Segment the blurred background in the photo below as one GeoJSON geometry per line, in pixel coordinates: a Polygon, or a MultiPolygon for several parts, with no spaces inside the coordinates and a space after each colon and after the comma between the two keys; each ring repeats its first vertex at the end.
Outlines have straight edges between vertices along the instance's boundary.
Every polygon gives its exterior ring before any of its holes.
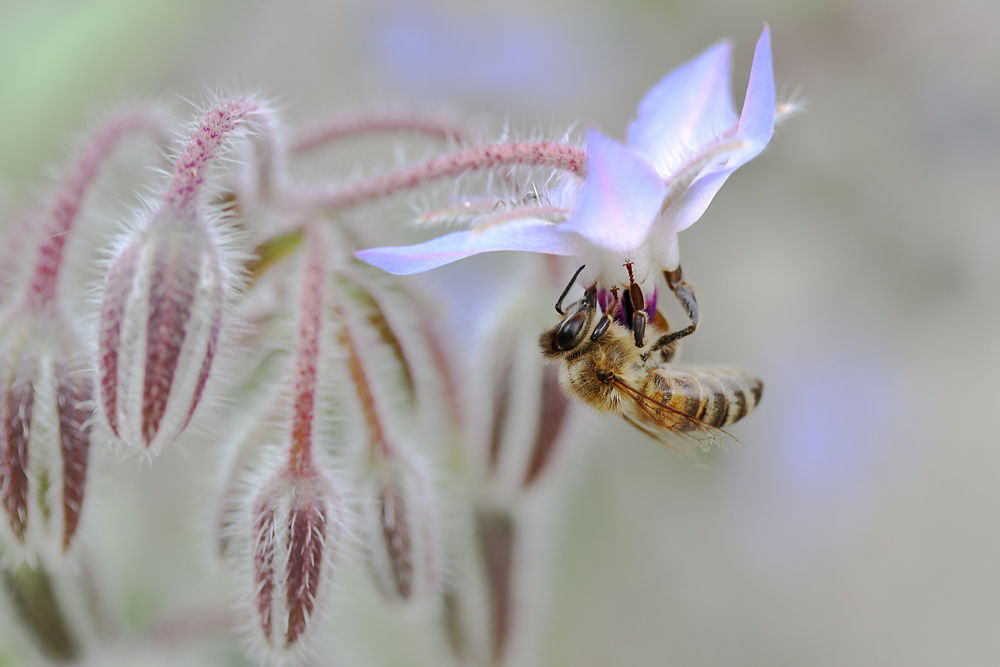
{"type": "MultiPolygon", "coordinates": [[[[692,465],[612,418],[589,417],[594,438],[569,449],[563,486],[537,528],[548,568],[521,600],[534,622],[511,656],[512,664],[537,665],[988,665],[1000,660],[1000,437],[993,410],[1000,404],[1000,38],[1000,5],[992,0],[921,1],[655,0],[339,1],[112,0],[9,2],[0,3],[0,205],[7,212],[47,182],[43,176],[95,117],[125,100],[200,100],[207,90],[257,89],[274,98],[291,126],[339,110],[386,103],[455,110],[559,135],[575,122],[621,139],[644,93],[666,73],[724,37],[734,41],[734,99],[739,107],[763,21],[771,25],[776,83],[787,95],[797,90],[808,111],[783,124],[765,153],[731,177],[701,221],[680,236],[685,275],[698,286],[704,323],[683,351],[687,361],[735,365],[758,373],[766,383],[761,407],[732,431],[744,445],[692,465]]],[[[154,471],[106,462],[127,471],[104,497],[106,513],[127,513],[113,502],[128,486],[157,520],[137,523],[131,546],[102,567],[120,572],[127,614],[152,613],[146,596],[212,590],[212,574],[186,507],[170,507],[174,481],[191,474],[183,457],[173,457],[154,471]],[[189,559],[150,561],[159,543],[190,539],[189,559]]],[[[341,614],[343,650],[360,664],[423,664],[435,654],[405,630],[376,634],[383,646],[364,648],[371,635],[353,615],[341,614]]],[[[238,665],[243,652],[223,646],[211,655],[238,665]]]]}

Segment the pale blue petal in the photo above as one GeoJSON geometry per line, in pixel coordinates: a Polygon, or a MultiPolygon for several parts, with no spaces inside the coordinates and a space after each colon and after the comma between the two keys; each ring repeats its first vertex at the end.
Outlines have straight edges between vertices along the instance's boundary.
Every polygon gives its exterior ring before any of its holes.
{"type": "Polygon", "coordinates": [[[674,233],[684,230],[699,219],[703,214],[712,200],[729,176],[737,167],[730,167],[723,170],[705,174],[698,178],[670,208],[664,218],[657,222],[657,234],[663,225],[667,227],[674,233]]]}
{"type": "Polygon", "coordinates": [[[712,47],[694,60],[671,72],[647,94],[638,107],[638,116],[628,127],[628,145],[648,162],[665,178],[679,170],[689,152],[697,150],[734,125],[736,118],[730,94],[729,58],[730,44],[723,42],[712,47]]]}
{"type": "Polygon", "coordinates": [[[774,129],[774,112],[776,103],[769,33],[769,29],[766,25],[757,45],[746,96],[737,133],[737,139],[744,143],[743,147],[731,155],[723,168],[708,169],[699,176],[657,224],[657,230],[665,226],[676,232],[683,230],[699,219],[731,173],[761,153],[771,139],[774,129]]]}
{"type": "Polygon", "coordinates": [[[427,271],[482,252],[509,250],[528,251],[559,255],[574,255],[580,252],[579,241],[549,222],[536,219],[526,219],[499,226],[476,230],[456,232],[411,246],[381,247],[354,252],[358,258],[396,275],[408,275],[427,271]]]}
{"type": "Polygon", "coordinates": [[[741,165],[761,152],[773,136],[776,101],[769,32],[769,28],[766,24],[757,45],[737,134],[738,138],[748,146],[738,155],[734,155],[729,162],[728,166],[732,167],[741,165]],[[736,163],[740,158],[742,162],[736,163]]]}
{"type": "Polygon", "coordinates": [[[667,187],[661,178],[641,159],[628,148],[619,144],[595,131],[587,134],[587,178],[575,211],[560,228],[578,233],[595,247],[620,252],[627,252],[640,247],[645,242],[649,230],[656,218],[667,192],[667,187]]]}

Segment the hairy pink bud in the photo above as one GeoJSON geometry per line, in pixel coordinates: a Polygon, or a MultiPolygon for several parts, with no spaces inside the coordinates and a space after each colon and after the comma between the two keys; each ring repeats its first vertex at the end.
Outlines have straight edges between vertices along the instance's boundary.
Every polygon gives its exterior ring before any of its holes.
{"type": "Polygon", "coordinates": [[[303,476],[288,470],[283,470],[271,480],[253,500],[252,541],[254,636],[260,639],[270,652],[298,651],[303,645],[310,625],[321,610],[335,570],[335,560],[341,538],[341,503],[328,480],[317,472],[303,476]]]}
{"type": "Polygon", "coordinates": [[[36,360],[22,354],[13,355],[8,352],[5,357],[13,357],[11,367],[5,371],[0,392],[0,480],[0,492],[12,534],[20,542],[25,542],[28,523],[29,484],[29,448],[37,372],[36,360]]]}
{"type": "Polygon", "coordinates": [[[419,470],[394,456],[392,460],[382,462],[380,469],[374,472],[370,485],[372,492],[364,524],[370,569],[378,588],[385,598],[392,602],[405,602],[411,600],[430,599],[439,592],[442,555],[437,523],[437,516],[426,479],[419,470]]]}
{"type": "MultiPolygon", "coordinates": [[[[442,549],[437,529],[437,516],[425,476],[393,438],[391,425],[384,420],[383,400],[378,395],[378,385],[374,380],[363,353],[369,349],[360,343],[347,309],[338,303],[334,308],[340,319],[339,339],[344,349],[347,369],[353,383],[369,438],[366,455],[368,479],[362,481],[367,488],[364,527],[370,568],[377,587],[390,602],[398,602],[430,598],[439,592],[439,573],[442,549]]],[[[402,356],[393,342],[396,338],[380,331],[382,341],[398,357],[402,356]]],[[[383,320],[369,318],[369,322],[375,324],[383,320]]]]}
{"type": "Polygon", "coordinates": [[[224,234],[204,200],[206,174],[234,132],[251,120],[260,123],[258,106],[249,100],[238,99],[213,106],[194,129],[187,147],[175,164],[174,177],[160,204],[115,255],[106,277],[100,315],[98,356],[100,407],[113,433],[128,444],[154,450],[178,437],[189,423],[202,398],[217,350],[228,296],[237,288],[224,234]]]}
{"type": "Polygon", "coordinates": [[[87,371],[67,352],[70,327],[42,316],[3,324],[0,339],[0,498],[5,515],[5,530],[29,553],[63,554],[69,549],[78,527],[83,505],[89,459],[92,388],[87,371]]]}
{"type": "Polygon", "coordinates": [[[226,299],[226,280],[219,249],[211,233],[195,221],[156,221],[148,227],[121,253],[106,278],[101,314],[98,363],[100,375],[101,407],[114,434],[126,442],[154,449],[176,438],[187,427],[202,396],[217,349],[226,299]]]}

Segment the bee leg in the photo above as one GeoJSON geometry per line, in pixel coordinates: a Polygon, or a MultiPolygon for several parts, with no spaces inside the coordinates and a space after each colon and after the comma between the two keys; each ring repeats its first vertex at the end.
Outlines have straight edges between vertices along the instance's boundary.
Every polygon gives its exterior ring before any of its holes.
{"type": "Polygon", "coordinates": [[[681,304],[691,321],[690,325],[682,329],[666,334],[654,343],[648,354],[659,350],[695,332],[699,322],[699,311],[693,288],[690,284],[684,281],[681,267],[673,271],[663,271],[668,286],[681,304]]]}
{"type": "Polygon", "coordinates": [[[578,268],[560,296],[555,306],[556,311],[560,315],[566,315],[562,309],[562,305],[563,301],[572,287],[579,275],[585,267],[585,265],[578,268]]]}
{"type": "MultiPolygon", "coordinates": [[[[680,342],[676,340],[658,349],[660,356],[659,363],[671,363],[678,351],[680,342]]],[[[652,319],[653,325],[657,328],[664,331],[669,331],[669,325],[665,317],[661,311],[657,310],[652,319]]],[[[641,356],[645,362],[656,350],[651,350],[641,356]]]]}
{"type": "Polygon", "coordinates": [[[681,268],[679,265],[676,270],[671,272],[664,272],[667,283],[684,309],[692,324],[676,333],[678,334],[677,339],[687,336],[695,331],[699,322],[699,312],[693,286],[685,281],[684,281],[681,268]]]}

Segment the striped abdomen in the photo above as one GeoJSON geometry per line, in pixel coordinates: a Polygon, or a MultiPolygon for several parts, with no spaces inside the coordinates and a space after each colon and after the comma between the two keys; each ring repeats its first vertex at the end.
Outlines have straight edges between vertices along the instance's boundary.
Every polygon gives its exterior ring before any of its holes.
{"type": "Polygon", "coordinates": [[[657,401],[668,405],[682,414],[693,417],[710,426],[721,428],[737,422],[751,412],[759,402],[762,394],[762,382],[757,378],[737,369],[715,368],[682,368],[671,365],[657,365],[650,368],[643,392],[657,401]]]}

